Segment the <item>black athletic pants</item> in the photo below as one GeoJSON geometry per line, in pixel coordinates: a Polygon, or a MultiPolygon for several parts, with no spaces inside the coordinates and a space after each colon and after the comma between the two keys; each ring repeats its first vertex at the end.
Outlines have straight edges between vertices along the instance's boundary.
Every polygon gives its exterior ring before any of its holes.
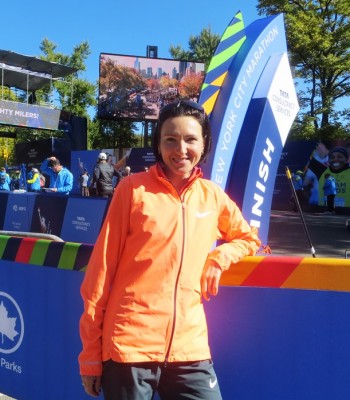
{"type": "Polygon", "coordinates": [[[103,365],[102,387],[105,400],[151,400],[155,398],[156,392],[162,400],[181,400],[185,399],[198,400],[222,400],[216,375],[214,371],[212,360],[182,363],[169,363],[165,366],[160,363],[119,363],[109,360],[103,365]]]}

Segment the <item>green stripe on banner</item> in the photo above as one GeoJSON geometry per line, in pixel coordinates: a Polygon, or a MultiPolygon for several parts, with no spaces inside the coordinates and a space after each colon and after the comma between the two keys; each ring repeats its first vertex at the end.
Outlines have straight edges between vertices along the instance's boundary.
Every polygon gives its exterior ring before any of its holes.
{"type": "Polygon", "coordinates": [[[222,37],[222,41],[235,34],[239,32],[244,29],[244,25],[243,18],[241,13],[235,15],[235,17],[241,21],[239,22],[238,22],[228,27],[225,31],[222,37]]]}
{"type": "Polygon", "coordinates": [[[38,239],[36,242],[31,255],[29,262],[31,264],[44,266],[44,262],[47,252],[49,246],[52,241],[43,239],[38,239]]]}
{"type": "Polygon", "coordinates": [[[216,68],[231,58],[233,54],[236,54],[242,45],[246,38],[247,37],[243,37],[232,45],[218,54],[213,57],[210,66],[212,67],[211,70],[215,69],[216,68]]]}
{"type": "Polygon", "coordinates": [[[58,265],[58,268],[62,269],[73,270],[75,262],[79,248],[82,245],[79,243],[75,243],[69,242],[71,243],[65,243],[58,265]]]}
{"type": "Polygon", "coordinates": [[[9,236],[4,235],[0,235],[0,259],[2,258],[3,254],[9,239],[9,236]]]}

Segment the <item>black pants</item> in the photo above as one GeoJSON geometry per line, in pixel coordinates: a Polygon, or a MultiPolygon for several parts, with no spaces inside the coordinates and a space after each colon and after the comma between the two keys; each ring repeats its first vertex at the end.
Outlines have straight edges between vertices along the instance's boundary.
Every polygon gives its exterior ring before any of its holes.
{"type": "Polygon", "coordinates": [[[182,363],[169,363],[165,366],[160,363],[119,363],[109,360],[103,365],[102,383],[102,387],[105,400],[150,400],[154,399],[157,392],[162,400],[181,400],[185,399],[198,400],[222,400],[216,375],[214,371],[212,360],[182,363]]]}
{"type": "Polygon", "coordinates": [[[335,195],[328,195],[327,198],[327,211],[332,212],[336,211],[335,210],[334,203],[335,195]]]}

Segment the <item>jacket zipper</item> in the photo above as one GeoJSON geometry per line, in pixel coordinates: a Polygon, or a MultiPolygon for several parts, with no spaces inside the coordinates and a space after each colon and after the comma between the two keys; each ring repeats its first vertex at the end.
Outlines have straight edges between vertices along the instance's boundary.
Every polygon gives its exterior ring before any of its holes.
{"type": "Polygon", "coordinates": [[[172,346],[172,342],[174,337],[176,321],[176,307],[178,290],[178,286],[183,260],[184,254],[185,232],[185,208],[184,197],[185,193],[183,193],[183,198],[182,200],[180,194],[179,196],[181,203],[182,211],[183,233],[183,239],[181,253],[180,264],[177,275],[175,283],[174,297],[173,312],[173,316],[172,327],[170,337],[170,339],[168,343],[168,347],[166,352],[163,366],[166,368],[168,363],[168,360],[170,352],[172,346]]]}

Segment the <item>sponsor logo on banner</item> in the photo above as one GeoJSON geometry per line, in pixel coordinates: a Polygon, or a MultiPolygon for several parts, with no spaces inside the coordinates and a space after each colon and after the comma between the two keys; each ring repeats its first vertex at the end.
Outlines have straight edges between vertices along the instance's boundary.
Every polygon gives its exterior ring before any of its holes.
{"type": "Polygon", "coordinates": [[[11,354],[18,350],[22,343],[24,335],[24,319],[20,307],[13,297],[4,292],[0,292],[0,368],[20,374],[22,373],[22,367],[12,360],[10,362],[5,356],[11,354]]]}
{"type": "Polygon", "coordinates": [[[20,206],[16,204],[15,203],[12,207],[13,211],[16,212],[26,212],[27,208],[24,206],[20,206]]]}

